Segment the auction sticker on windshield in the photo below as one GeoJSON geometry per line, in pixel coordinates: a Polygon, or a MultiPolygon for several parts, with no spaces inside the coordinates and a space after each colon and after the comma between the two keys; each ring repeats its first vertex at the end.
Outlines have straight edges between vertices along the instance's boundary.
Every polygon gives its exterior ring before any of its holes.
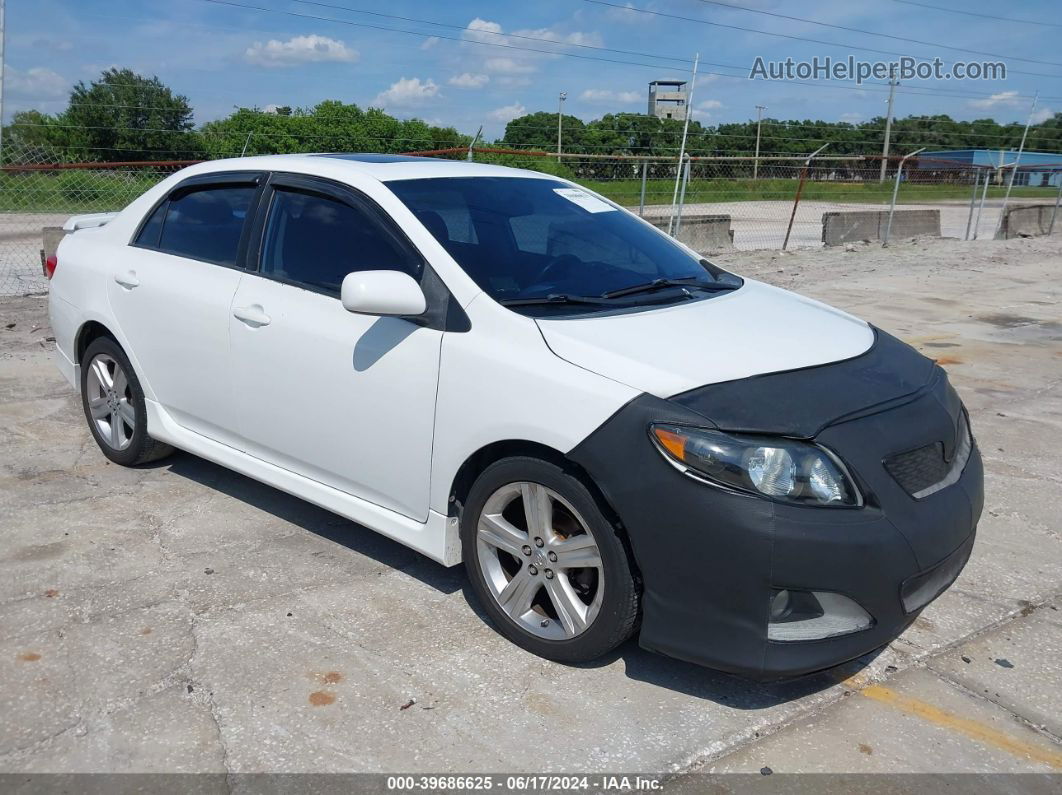
{"type": "Polygon", "coordinates": [[[556,188],[554,192],[586,210],[592,213],[611,211],[615,211],[616,208],[582,190],[575,188],[556,188]]]}

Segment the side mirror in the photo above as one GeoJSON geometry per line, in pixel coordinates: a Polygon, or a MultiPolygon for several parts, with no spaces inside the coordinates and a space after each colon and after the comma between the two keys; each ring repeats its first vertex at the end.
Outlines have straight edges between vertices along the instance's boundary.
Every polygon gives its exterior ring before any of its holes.
{"type": "Polygon", "coordinates": [[[376,270],[350,273],[344,279],[341,286],[341,302],[344,309],[353,313],[383,316],[417,316],[426,312],[426,300],[420,285],[407,274],[390,270],[376,270]]]}

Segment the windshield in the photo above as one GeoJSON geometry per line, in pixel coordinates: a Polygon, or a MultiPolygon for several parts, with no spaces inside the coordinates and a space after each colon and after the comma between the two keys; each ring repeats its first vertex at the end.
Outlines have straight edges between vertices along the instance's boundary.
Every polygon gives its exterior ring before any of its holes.
{"type": "Polygon", "coordinates": [[[569,304],[578,305],[578,311],[603,310],[701,297],[700,285],[733,289],[741,282],[688,252],[634,217],[590,193],[549,178],[501,177],[457,177],[389,181],[388,186],[481,288],[499,302],[512,306],[542,304],[556,313],[569,304]],[[717,281],[721,273],[733,282],[717,281]]]}

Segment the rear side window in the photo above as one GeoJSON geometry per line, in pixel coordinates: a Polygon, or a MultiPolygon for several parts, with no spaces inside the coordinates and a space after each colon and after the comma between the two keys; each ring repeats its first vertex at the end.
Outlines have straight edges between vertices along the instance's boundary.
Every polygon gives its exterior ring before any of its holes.
{"type": "MultiPolygon", "coordinates": [[[[165,206],[167,208],[158,238],[158,249],[164,252],[223,265],[235,265],[243,226],[256,189],[253,185],[206,187],[190,191],[171,198],[165,206]]],[[[154,214],[142,230],[141,237],[155,221],[154,214]]],[[[150,239],[146,239],[143,244],[151,245],[150,239]]]]}
{"type": "Polygon", "coordinates": [[[164,201],[158,205],[144,224],[137,236],[135,242],[138,245],[157,249],[168,204],[164,201]]]}
{"type": "Polygon", "coordinates": [[[348,273],[366,270],[396,270],[418,277],[421,260],[407,247],[402,245],[367,212],[344,202],[318,194],[277,188],[272,201],[264,239],[260,269],[261,274],[323,291],[338,293],[343,279],[348,273]]]}

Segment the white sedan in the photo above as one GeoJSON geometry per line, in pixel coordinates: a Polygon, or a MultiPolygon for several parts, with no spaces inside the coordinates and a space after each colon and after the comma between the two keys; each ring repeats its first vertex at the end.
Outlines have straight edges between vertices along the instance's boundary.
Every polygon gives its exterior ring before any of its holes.
{"type": "Polygon", "coordinates": [[[89,429],[108,459],[131,467],[184,449],[357,521],[448,566],[464,563],[474,592],[501,633],[535,654],[567,663],[594,659],[636,634],[646,648],[759,679],[800,674],[851,659],[890,641],[954,580],[969,555],[983,496],[981,463],[964,408],[941,369],[893,337],[828,306],[728,273],[613,203],[570,182],[533,172],[469,163],[387,155],[294,155],[214,161],[173,174],[117,214],[75,217],[48,270],[58,366],[81,396],[89,429]]]}

